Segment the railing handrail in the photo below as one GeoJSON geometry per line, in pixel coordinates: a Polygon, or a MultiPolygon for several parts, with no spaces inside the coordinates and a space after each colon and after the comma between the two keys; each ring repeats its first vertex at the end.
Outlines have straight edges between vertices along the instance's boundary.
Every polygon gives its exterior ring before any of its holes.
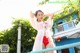
{"type": "Polygon", "coordinates": [[[74,43],[61,46],[57,46],[53,48],[49,48],[40,50],[28,52],[31,53],[37,53],[46,52],[54,50],[59,50],[63,49],[68,48],[79,46],[80,46],[80,42],[76,42],[78,43],[74,43]]]}
{"type": "Polygon", "coordinates": [[[56,26],[53,26],[53,28],[54,28],[67,24],[71,22],[74,22],[74,20],[71,21],[60,24],[56,26]]]}

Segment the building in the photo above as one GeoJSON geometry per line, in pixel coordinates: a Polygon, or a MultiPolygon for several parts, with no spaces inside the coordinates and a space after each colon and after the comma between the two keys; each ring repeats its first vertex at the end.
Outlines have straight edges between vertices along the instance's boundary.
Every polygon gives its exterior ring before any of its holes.
{"type": "MultiPolygon", "coordinates": [[[[54,24],[53,28],[54,34],[54,40],[56,41],[54,41],[56,46],[62,46],[68,44],[79,42],[80,42],[80,24],[79,20],[80,20],[79,14],[80,14],[79,10],[76,8],[76,9],[72,7],[67,7],[69,8],[64,9],[64,11],[59,12],[55,17],[57,18],[55,19],[54,20],[54,24]]],[[[80,47],[76,47],[72,48],[68,48],[56,51],[58,52],[56,53],[79,53],[78,50],[79,48],[80,50],[80,47]]]]}

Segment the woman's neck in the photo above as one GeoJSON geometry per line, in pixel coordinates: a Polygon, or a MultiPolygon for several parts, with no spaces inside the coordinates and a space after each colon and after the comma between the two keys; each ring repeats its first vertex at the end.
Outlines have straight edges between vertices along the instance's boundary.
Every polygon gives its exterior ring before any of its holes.
{"type": "Polygon", "coordinates": [[[42,19],[37,19],[38,22],[42,22],[42,19]]]}

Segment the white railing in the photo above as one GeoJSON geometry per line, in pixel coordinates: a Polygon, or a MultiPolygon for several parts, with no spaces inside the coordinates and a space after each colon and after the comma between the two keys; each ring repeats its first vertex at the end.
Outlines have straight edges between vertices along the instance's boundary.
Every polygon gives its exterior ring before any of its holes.
{"type": "MultiPolygon", "coordinates": [[[[68,26],[68,30],[75,27],[76,23],[75,25],[74,20],[71,20],[73,21],[63,23],[58,25],[59,26],[54,27],[56,26],[53,27],[57,29],[57,34],[59,32],[66,31],[64,26],[65,24],[67,28],[68,26]]],[[[54,29],[54,31],[55,31],[55,30],[54,29]]]]}
{"type": "MultiPolygon", "coordinates": [[[[63,26],[63,25],[68,24],[68,30],[67,28],[67,30],[63,30],[65,28],[63,27],[63,28],[61,31],[59,30],[60,31],[54,34],[54,38],[60,37],[67,36],[67,37],[72,35],[73,34],[78,33],[76,32],[80,32],[80,27],[76,27],[76,24],[74,23],[74,19],[73,21],[65,23],[62,24],[57,27],[59,27],[63,26]],[[73,25],[74,26],[70,26],[69,24],[72,23],[73,25]]],[[[60,29],[61,29],[61,28],[60,27],[60,29]]]]}

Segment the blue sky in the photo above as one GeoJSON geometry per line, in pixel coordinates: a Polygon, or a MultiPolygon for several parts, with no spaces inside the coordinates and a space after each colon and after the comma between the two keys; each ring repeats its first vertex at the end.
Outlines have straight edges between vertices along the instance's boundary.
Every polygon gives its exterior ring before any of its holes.
{"type": "Polygon", "coordinates": [[[39,9],[43,11],[45,14],[49,13],[53,13],[60,10],[61,8],[62,10],[62,5],[60,4],[50,4],[48,3],[44,5],[39,6],[41,5],[39,5],[37,4],[43,0],[0,0],[0,31],[4,30],[8,28],[12,27],[12,23],[13,19],[12,17],[16,18],[14,19],[20,18],[29,19],[30,18],[29,13],[31,10],[34,14],[35,11],[39,9]]]}

